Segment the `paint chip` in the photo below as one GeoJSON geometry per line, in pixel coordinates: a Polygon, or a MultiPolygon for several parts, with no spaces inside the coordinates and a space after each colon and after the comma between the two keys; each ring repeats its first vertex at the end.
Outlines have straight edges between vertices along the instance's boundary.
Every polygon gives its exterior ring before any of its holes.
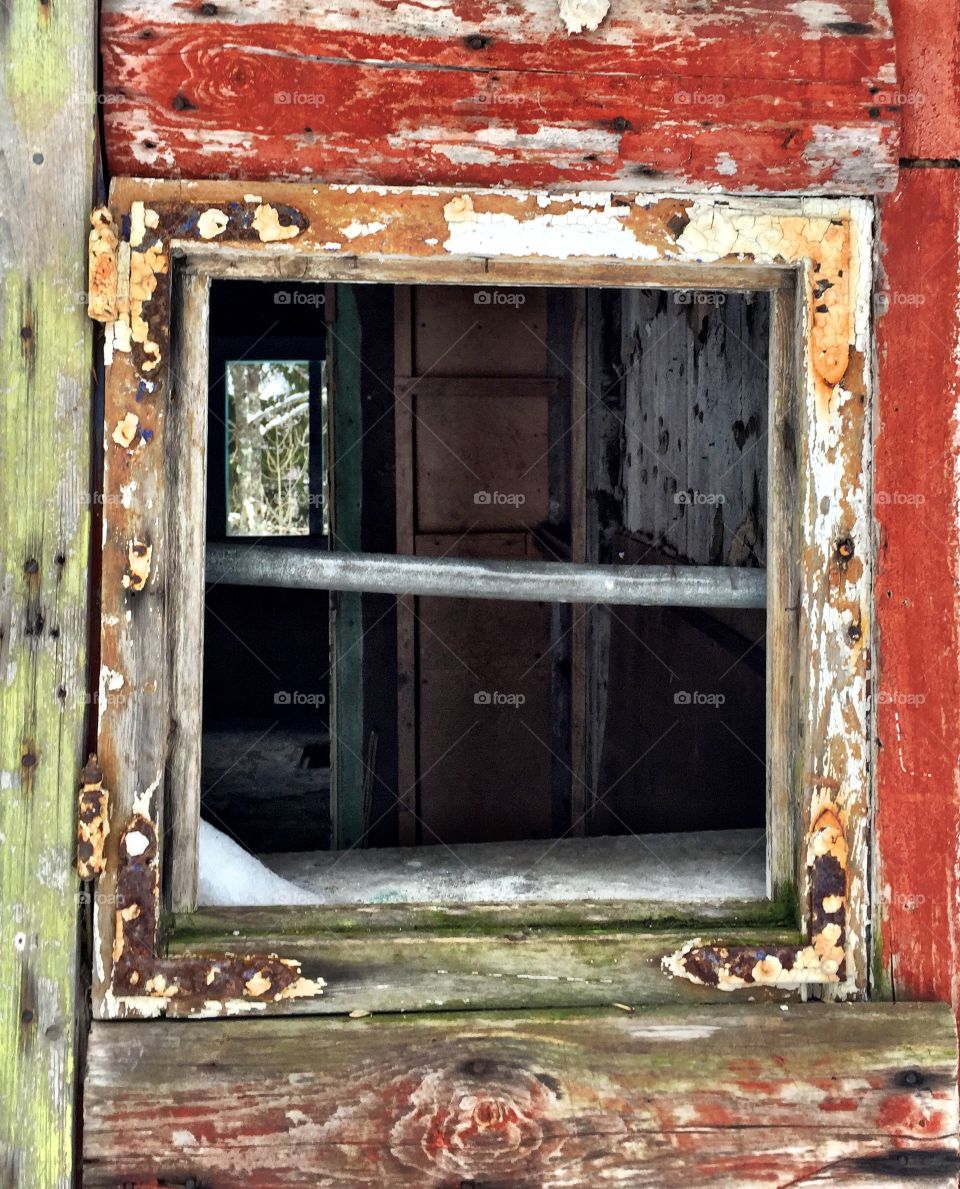
{"type": "Polygon", "coordinates": [[[209,240],[221,235],[228,225],[229,219],[225,212],[216,208],[209,208],[200,215],[197,224],[198,233],[202,239],[209,240]]]}
{"type": "Polygon", "coordinates": [[[129,412],[118,423],[113,432],[112,437],[113,441],[124,448],[129,448],[136,436],[139,420],[136,414],[129,412]]]}

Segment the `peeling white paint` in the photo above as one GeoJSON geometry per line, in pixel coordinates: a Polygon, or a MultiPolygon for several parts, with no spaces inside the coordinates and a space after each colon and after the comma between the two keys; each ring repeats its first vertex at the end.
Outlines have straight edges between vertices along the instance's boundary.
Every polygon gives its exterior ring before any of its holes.
{"type": "Polygon", "coordinates": [[[149,844],[149,840],[145,834],[138,830],[129,830],[125,836],[124,843],[127,853],[132,857],[138,857],[145,852],[149,844]]]}
{"type": "Polygon", "coordinates": [[[197,226],[198,233],[202,239],[207,240],[213,239],[221,235],[229,225],[229,218],[223,211],[217,208],[209,208],[201,213],[198,219],[197,226]]]}
{"type": "Polygon", "coordinates": [[[449,235],[443,246],[451,254],[525,257],[544,256],[563,260],[574,256],[611,257],[628,260],[654,260],[660,254],[653,245],[641,242],[622,221],[630,208],[625,205],[584,208],[577,206],[565,213],[548,213],[521,220],[508,213],[475,211],[469,193],[452,198],[444,207],[449,235]]]}
{"type": "Polygon", "coordinates": [[[364,223],[354,219],[350,224],[341,229],[341,232],[349,241],[362,236],[367,236],[385,230],[387,225],[383,222],[375,221],[368,223],[364,223]]]}
{"type": "Polygon", "coordinates": [[[134,795],[132,809],[132,815],[138,815],[153,821],[154,816],[152,809],[152,799],[160,785],[163,776],[159,775],[141,792],[134,795]]]}
{"type": "Polygon", "coordinates": [[[610,9],[610,0],[559,0],[559,13],[569,35],[596,31],[610,9]]]}
{"type": "Polygon", "coordinates": [[[788,5],[788,10],[807,24],[808,30],[801,36],[806,40],[820,39],[824,27],[832,23],[851,21],[850,17],[846,10],[839,5],[828,0],[801,0],[788,5]]]}

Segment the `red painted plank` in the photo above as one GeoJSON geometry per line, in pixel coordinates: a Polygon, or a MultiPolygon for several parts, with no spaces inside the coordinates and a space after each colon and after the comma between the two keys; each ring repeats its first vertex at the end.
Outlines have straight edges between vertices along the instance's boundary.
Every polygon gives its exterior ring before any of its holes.
{"type": "Polygon", "coordinates": [[[902,156],[912,158],[960,159],[960,0],[891,0],[897,44],[898,70],[900,84],[894,99],[902,106],[903,132],[902,156]]]}
{"type": "Polygon", "coordinates": [[[730,1007],[566,1013],[445,1013],[318,1021],[310,1019],[95,1024],[90,1037],[84,1105],[84,1186],[99,1189],[137,1181],[269,1189],[312,1186],[552,1189],[613,1185],[679,1189],[813,1184],[956,1186],[956,1038],[948,1009],[926,1005],[793,1005],[788,1012],[744,1004],[730,1007]]]}
{"type": "Polygon", "coordinates": [[[644,76],[709,77],[802,81],[807,80],[894,84],[891,20],[885,0],[852,0],[841,7],[815,3],[784,4],[782,0],[705,0],[693,6],[686,0],[636,0],[614,6],[596,33],[568,37],[559,16],[557,0],[458,0],[410,7],[392,0],[355,0],[347,9],[336,0],[269,0],[225,6],[194,0],[105,0],[101,19],[106,43],[123,44],[135,55],[167,46],[168,40],[184,32],[206,47],[221,45],[216,37],[226,29],[251,49],[344,62],[373,62],[441,67],[473,71],[516,70],[569,73],[584,71],[644,76]]]}
{"type": "Polygon", "coordinates": [[[957,232],[960,215],[960,177],[955,170],[908,170],[902,172],[900,188],[881,205],[889,310],[879,321],[880,371],[880,424],[875,457],[876,514],[881,535],[876,591],[879,638],[877,683],[878,783],[877,831],[880,865],[878,886],[884,898],[883,947],[888,974],[892,969],[897,994],[950,1000],[960,1008],[960,965],[957,960],[960,845],[960,674],[958,670],[958,607],[957,440],[960,261],[957,232]]]}
{"type": "Polygon", "coordinates": [[[315,0],[309,19],[278,2],[205,17],[198,6],[115,0],[105,8],[102,35],[107,154],[113,173],[163,176],[449,184],[594,185],[612,188],[687,189],[707,184],[730,190],[868,192],[893,188],[898,152],[899,113],[881,101],[894,80],[892,45],[883,4],[857,0],[844,22],[800,17],[791,10],[829,12],[833,9],[756,0],[750,8],[713,4],[686,16],[678,0],[631,10],[631,21],[610,19],[595,36],[569,38],[561,30],[554,0],[535,0],[528,6],[452,4],[422,11],[415,22],[376,0],[360,0],[348,13],[315,0]]]}

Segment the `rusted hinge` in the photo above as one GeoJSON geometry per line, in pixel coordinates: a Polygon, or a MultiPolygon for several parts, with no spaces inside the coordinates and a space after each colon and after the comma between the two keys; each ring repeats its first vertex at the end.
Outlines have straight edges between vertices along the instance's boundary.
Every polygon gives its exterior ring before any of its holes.
{"type": "Polygon", "coordinates": [[[98,765],[96,754],[91,754],[81,773],[81,787],[79,795],[77,850],[76,867],[81,880],[93,880],[103,872],[105,860],[104,855],[104,844],[109,830],[108,807],[109,795],[102,785],[103,775],[98,765]]]}

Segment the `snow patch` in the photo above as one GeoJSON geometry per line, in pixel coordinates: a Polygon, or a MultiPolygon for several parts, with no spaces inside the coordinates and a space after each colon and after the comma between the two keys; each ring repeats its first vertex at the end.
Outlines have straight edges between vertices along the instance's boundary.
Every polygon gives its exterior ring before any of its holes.
{"type": "Polygon", "coordinates": [[[199,835],[199,903],[204,906],[266,906],[316,903],[316,898],[268,869],[263,863],[209,823],[201,819],[199,835]]]}

